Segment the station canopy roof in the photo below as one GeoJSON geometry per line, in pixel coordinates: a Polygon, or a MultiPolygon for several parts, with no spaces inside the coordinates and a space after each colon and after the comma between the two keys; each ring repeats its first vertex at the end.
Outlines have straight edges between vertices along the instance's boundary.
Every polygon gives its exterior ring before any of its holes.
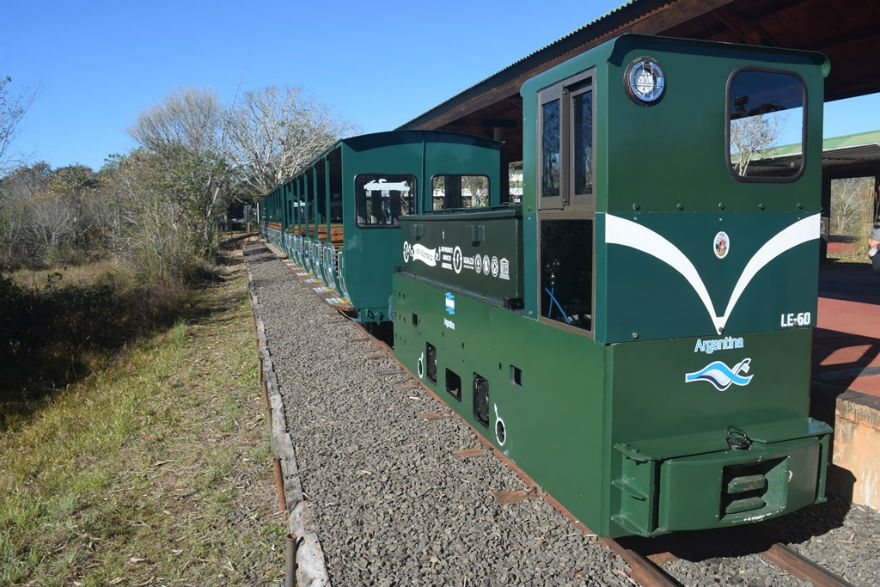
{"type": "MultiPolygon", "coordinates": [[[[866,132],[842,136],[823,140],[823,149],[822,162],[825,175],[832,178],[867,176],[876,176],[880,179],[880,130],[866,132]]],[[[766,169],[785,169],[799,165],[802,155],[802,147],[799,143],[775,148],[761,164],[766,169]]]]}
{"type": "Polygon", "coordinates": [[[880,91],[880,5],[876,0],[696,0],[632,0],[553,43],[529,55],[401,126],[399,130],[416,129],[439,129],[505,140],[508,158],[513,161],[522,157],[522,104],[518,89],[524,81],[572,57],[621,34],[629,32],[820,51],[831,61],[831,71],[825,83],[825,99],[831,101],[880,91]]]}
{"type": "Polygon", "coordinates": [[[880,174],[880,130],[827,139],[823,143],[823,168],[830,176],[851,176],[860,172],[866,175],[875,175],[880,174]]]}

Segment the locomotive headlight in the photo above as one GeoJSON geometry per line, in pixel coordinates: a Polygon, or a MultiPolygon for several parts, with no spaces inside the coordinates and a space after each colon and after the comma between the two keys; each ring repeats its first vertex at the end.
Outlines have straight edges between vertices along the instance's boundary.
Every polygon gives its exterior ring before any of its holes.
{"type": "Polygon", "coordinates": [[[628,94],[633,101],[641,105],[649,105],[659,101],[665,90],[665,75],[658,63],[651,58],[641,57],[629,64],[625,73],[625,86],[628,94]]]}

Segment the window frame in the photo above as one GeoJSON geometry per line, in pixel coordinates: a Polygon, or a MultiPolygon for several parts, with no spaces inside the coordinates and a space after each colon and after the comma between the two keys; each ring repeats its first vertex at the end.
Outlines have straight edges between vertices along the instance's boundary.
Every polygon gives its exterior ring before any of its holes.
{"type": "Polygon", "coordinates": [[[562,209],[564,204],[565,180],[565,174],[563,170],[562,153],[564,141],[563,136],[563,123],[562,84],[559,83],[538,93],[538,108],[537,119],[538,125],[536,137],[538,138],[536,171],[537,175],[536,190],[538,210],[549,209],[562,209]],[[559,159],[558,168],[559,182],[557,195],[544,195],[544,179],[545,173],[544,160],[545,156],[544,143],[545,118],[544,113],[545,106],[555,101],[559,103],[558,112],[558,118],[559,130],[557,139],[559,148],[558,155],[559,159]]]}
{"type": "Polygon", "coordinates": [[[538,92],[537,109],[537,123],[536,200],[537,210],[559,210],[567,208],[574,208],[595,212],[596,166],[596,72],[595,68],[591,68],[560,81],[538,92]],[[576,170],[573,159],[575,134],[573,122],[575,98],[589,92],[591,96],[591,127],[590,132],[591,192],[586,194],[573,194],[576,170]],[[555,196],[544,196],[544,106],[558,100],[559,107],[559,194],[555,196]]]}

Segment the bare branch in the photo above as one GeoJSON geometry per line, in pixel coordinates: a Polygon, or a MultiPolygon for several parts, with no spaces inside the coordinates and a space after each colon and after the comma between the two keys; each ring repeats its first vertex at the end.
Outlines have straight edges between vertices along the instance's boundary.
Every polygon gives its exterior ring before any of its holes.
{"type": "Polygon", "coordinates": [[[19,128],[19,124],[37,96],[37,91],[24,91],[16,96],[9,95],[8,84],[13,80],[8,76],[0,76],[0,170],[4,169],[6,162],[5,156],[7,148],[15,137],[19,128]]]}
{"type": "Polygon", "coordinates": [[[338,139],[354,131],[353,126],[343,121],[328,108],[307,97],[300,87],[268,87],[261,90],[245,93],[241,101],[227,112],[226,131],[230,146],[230,155],[235,165],[243,171],[244,191],[249,195],[262,195],[272,190],[338,139]]]}

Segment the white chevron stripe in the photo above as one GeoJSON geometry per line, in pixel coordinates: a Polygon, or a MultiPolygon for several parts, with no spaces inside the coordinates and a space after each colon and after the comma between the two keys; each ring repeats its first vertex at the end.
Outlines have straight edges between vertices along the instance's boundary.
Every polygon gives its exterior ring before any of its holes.
{"type": "Polygon", "coordinates": [[[769,240],[756,252],[746,265],[735,286],[722,319],[722,327],[723,327],[743,292],[754,276],[765,266],[781,254],[798,245],[819,238],[820,234],[821,219],[819,213],[798,221],[784,229],[769,240]]]}
{"type": "Polygon", "coordinates": [[[713,304],[707,289],[697,270],[684,253],[664,237],[652,230],[632,221],[608,214],[605,220],[605,237],[606,243],[627,246],[653,256],[667,264],[677,271],[685,278],[695,291],[705,306],[717,329],[718,325],[713,304]]]}
{"type": "Polygon", "coordinates": [[[720,334],[723,330],[730,315],[749,283],[760,270],[777,257],[786,251],[800,244],[819,238],[820,222],[820,214],[815,214],[798,221],[778,233],[766,242],[753,256],[746,265],[732,292],[723,316],[718,316],[705,285],[699,273],[690,260],[681,250],[660,234],[635,222],[608,214],[605,223],[605,239],[607,243],[630,247],[650,255],[662,261],[677,271],[686,279],[705,306],[716,330],[720,334]]]}

